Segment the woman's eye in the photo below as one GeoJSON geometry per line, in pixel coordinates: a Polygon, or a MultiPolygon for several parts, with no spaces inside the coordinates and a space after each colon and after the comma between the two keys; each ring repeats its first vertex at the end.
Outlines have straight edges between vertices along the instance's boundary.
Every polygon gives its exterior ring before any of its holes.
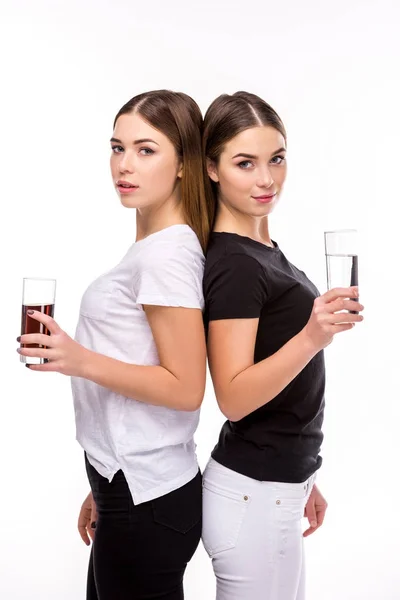
{"type": "Polygon", "coordinates": [[[124,150],[122,146],[120,146],[116,145],[111,147],[113,153],[118,154],[118,153],[122,153],[124,150]]]}
{"type": "Polygon", "coordinates": [[[278,165],[282,164],[285,160],[285,157],[283,156],[276,156],[271,159],[272,164],[278,165]]]}
{"type": "Polygon", "coordinates": [[[248,169],[251,165],[252,167],[252,162],[247,160],[246,161],[242,161],[237,165],[242,169],[248,169]]]}
{"type": "Polygon", "coordinates": [[[150,148],[142,148],[138,151],[143,155],[146,156],[154,154],[154,150],[153,150],[150,148]]]}

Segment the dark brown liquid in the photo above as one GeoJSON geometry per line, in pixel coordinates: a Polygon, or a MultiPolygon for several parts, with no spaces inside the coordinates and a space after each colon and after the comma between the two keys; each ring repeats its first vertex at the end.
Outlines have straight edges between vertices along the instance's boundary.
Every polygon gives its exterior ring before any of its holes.
{"type": "MultiPolygon", "coordinates": [[[[358,278],[358,256],[354,255],[352,256],[352,260],[351,277],[350,286],[357,286],[359,285],[358,278]]],[[[358,314],[358,311],[349,311],[351,315],[352,314],[358,314]]],[[[356,301],[358,302],[359,298],[351,298],[351,300],[356,301]]]]}
{"type": "MultiPolygon", "coordinates": [[[[54,304],[48,304],[46,305],[22,305],[21,331],[21,335],[28,334],[35,334],[39,333],[47,335],[50,335],[48,328],[38,321],[30,317],[27,313],[28,310],[34,310],[54,318],[54,304]]],[[[46,346],[35,344],[21,344],[21,347],[30,348],[46,348],[46,346]]]]}

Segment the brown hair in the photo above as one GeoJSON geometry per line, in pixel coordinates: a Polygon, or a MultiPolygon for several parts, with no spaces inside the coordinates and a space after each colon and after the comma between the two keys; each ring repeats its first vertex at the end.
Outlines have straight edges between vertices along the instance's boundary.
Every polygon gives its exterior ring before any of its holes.
{"type": "Polygon", "coordinates": [[[138,95],[127,102],[119,111],[114,120],[114,127],[118,118],[122,115],[134,112],[140,115],[152,126],[166,135],[173,145],[183,165],[183,172],[181,182],[181,199],[184,217],[188,225],[194,230],[205,252],[214,216],[214,202],[209,185],[206,188],[207,175],[202,153],[201,138],[203,120],[199,107],[191,97],[183,93],[174,92],[167,90],[157,90],[138,95]]]}
{"type": "MultiPolygon", "coordinates": [[[[282,121],[274,109],[257,95],[242,91],[238,91],[232,95],[224,94],[215,99],[209,107],[204,118],[203,137],[203,155],[218,165],[219,158],[224,149],[224,145],[241,132],[247,129],[258,126],[270,126],[280,132],[286,141],[286,132],[282,121]]],[[[208,179],[209,190],[213,192],[215,203],[218,195],[218,184],[208,179]]]]}

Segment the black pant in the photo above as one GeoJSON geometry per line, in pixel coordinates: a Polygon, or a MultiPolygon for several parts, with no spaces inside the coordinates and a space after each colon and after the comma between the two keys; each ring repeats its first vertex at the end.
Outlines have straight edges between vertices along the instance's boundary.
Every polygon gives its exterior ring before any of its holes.
{"type": "Polygon", "coordinates": [[[87,600],[183,600],[183,576],[188,562],[194,554],[200,540],[201,532],[202,484],[200,473],[186,485],[164,496],[138,505],[134,505],[127,483],[122,471],[118,471],[110,483],[97,472],[86,459],[86,467],[98,514],[95,537],[89,564],[87,591],[87,600]]]}

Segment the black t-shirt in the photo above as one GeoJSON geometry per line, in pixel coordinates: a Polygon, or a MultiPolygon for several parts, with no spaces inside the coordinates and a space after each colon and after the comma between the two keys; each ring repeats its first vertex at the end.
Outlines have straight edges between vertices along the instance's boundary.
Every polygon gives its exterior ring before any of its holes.
{"type": "MultiPolygon", "coordinates": [[[[320,293],[303,272],[289,262],[275,242],[273,248],[246,237],[230,233],[212,233],[207,253],[203,283],[205,300],[204,320],[207,332],[209,322],[213,320],[248,318],[259,318],[253,361],[257,363],[277,352],[280,348],[303,329],[310,317],[314,300],[320,293]]],[[[325,377],[324,356],[322,350],[305,367],[275,398],[237,422],[227,421],[222,428],[218,443],[212,453],[214,459],[227,467],[257,480],[299,483],[304,481],[320,467],[322,460],[319,453],[323,437],[321,430],[323,420],[325,377]]]]}

